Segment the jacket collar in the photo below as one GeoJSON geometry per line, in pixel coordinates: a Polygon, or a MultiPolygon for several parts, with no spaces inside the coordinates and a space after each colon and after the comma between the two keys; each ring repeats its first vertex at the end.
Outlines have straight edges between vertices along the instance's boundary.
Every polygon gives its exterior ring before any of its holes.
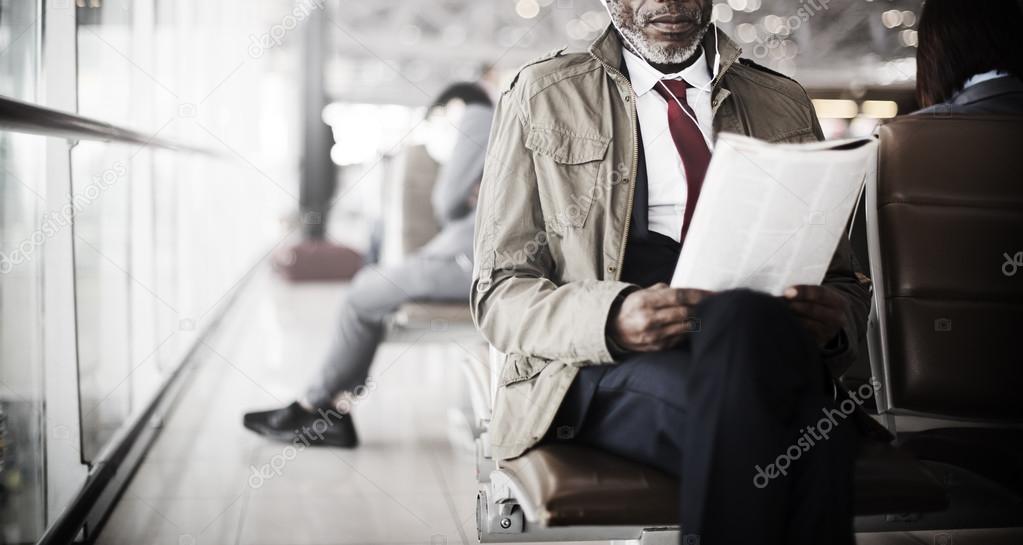
{"type": "Polygon", "coordinates": [[[950,102],[954,105],[963,105],[993,98],[1000,95],[1015,93],[1023,93],[1023,81],[1016,77],[1010,75],[988,80],[971,86],[954,96],[950,102]]]}
{"type": "MultiPolygon", "coordinates": [[[[740,47],[719,28],[712,26],[713,33],[709,32],[704,36],[702,46],[709,73],[714,74],[715,50],[715,33],[718,41],[716,50],[720,55],[720,65],[718,73],[712,82],[712,86],[717,86],[726,72],[738,59],[742,51],[740,47]]],[[[623,65],[622,40],[613,24],[609,24],[602,34],[593,41],[588,50],[591,55],[606,66],[617,69],[623,65]]]]}

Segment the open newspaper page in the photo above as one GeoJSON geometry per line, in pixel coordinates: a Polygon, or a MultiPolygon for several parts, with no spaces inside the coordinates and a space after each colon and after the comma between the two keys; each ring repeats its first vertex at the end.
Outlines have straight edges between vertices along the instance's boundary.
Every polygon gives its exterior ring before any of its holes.
{"type": "Polygon", "coordinates": [[[717,291],[738,288],[748,288],[780,296],[787,286],[821,283],[841,237],[846,235],[847,225],[866,180],[874,175],[877,144],[873,138],[866,138],[804,144],[773,144],[734,134],[723,134],[718,139],[696,210],[672,280],[673,287],[698,288],[717,291]]]}

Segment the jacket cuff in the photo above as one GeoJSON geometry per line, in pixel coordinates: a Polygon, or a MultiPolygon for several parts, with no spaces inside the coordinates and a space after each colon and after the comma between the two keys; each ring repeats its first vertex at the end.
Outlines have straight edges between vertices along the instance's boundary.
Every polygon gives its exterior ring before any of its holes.
{"type": "Polygon", "coordinates": [[[607,314],[605,329],[605,335],[607,347],[609,352],[615,361],[619,361],[629,354],[629,350],[619,345],[613,338],[611,334],[611,321],[620,310],[622,303],[628,295],[639,289],[639,286],[631,286],[621,291],[614,300],[607,314]]]}
{"type": "Polygon", "coordinates": [[[620,348],[616,347],[607,334],[609,321],[613,310],[620,305],[622,298],[638,287],[629,283],[617,281],[605,281],[598,284],[598,291],[596,305],[592,317],[597,319],[595,323],[586,325],[588,338],[592,340],[591,349],[586,351],[593,353],[586,363],[599,364],[615,363],[617,356],[621,356],[620,348]]]}
{"type": "Polygon", "coordinates": [[[626,357],[630,352],[616,343],[612,337],[608,334],[606,337],[606,341],[609,352],[614,360],[615,362],[620,361],[626,357]]]}

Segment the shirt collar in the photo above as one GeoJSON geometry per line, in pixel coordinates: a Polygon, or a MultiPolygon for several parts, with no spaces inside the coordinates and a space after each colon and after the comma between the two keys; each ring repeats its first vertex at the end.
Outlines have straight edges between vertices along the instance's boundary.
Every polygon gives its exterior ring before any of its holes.
{"type": "Polygon", "coordinates": [[[1003,71],[993,70],[988,72],[977,74],[968,79],[963,86],[963,90],[983,82],[1002,77],[1008,76],[1009,74],[1003,71]]]}
{"type": "Polygon", "coordinates": [[[653,67],[646,61],[623,47],[623,54],[633,88],[638,96],[643,95],[653,89],[657,82],[663,79],[681,79],[693,87],[704,89],[709,87],[712,80],[705,57],[704,48],[700,49],[699,57],[686,68],[674,74],[665,74],[653,67]]]}

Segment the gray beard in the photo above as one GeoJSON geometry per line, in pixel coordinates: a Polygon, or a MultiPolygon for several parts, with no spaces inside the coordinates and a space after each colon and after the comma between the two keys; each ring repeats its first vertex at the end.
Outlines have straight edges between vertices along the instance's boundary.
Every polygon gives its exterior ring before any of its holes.
{"type": "Polygon", "coordinates": [[[703,38],[711,26],[709,22],[705,23],[690,44],[683,46],[665,46],[649,43],[636,23],[625,24],[624,7],[622,2],[614,1],[609,1],[608,4],[614,25],[624,37],[628,48],[652,64],[683,64],[699,50],[703,38]]]}

